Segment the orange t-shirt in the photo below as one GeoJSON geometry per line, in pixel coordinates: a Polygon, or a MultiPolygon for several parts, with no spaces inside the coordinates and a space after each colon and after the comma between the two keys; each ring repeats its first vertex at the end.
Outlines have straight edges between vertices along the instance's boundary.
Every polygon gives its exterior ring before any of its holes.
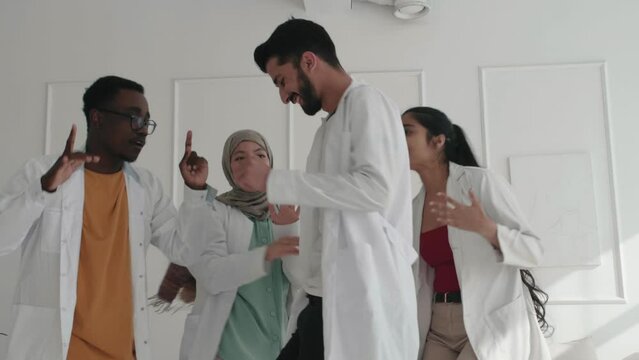
{"type": "Polygon", "coordinates": [[[130,360],[135,359],[133,324],[133,311],[128,205],[124,175],[122,171],[112,174],[102,174],[85,170],[85,189],[82,234],[77,285],[77,300],[71,338],[67,360],[96,360],[107,359],[130,360]]]}

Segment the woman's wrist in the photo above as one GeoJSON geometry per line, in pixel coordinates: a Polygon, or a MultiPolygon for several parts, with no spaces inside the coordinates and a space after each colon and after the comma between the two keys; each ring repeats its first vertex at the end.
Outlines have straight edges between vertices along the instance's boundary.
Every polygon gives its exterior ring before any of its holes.
{"type": "Polygon", "coordinates": [[[480,233],[480,234],[488,240],[494,248],[498,249],[500,248],[497,233],[497,224],[493,221],[489,219],[487,219],[480,233]]]}

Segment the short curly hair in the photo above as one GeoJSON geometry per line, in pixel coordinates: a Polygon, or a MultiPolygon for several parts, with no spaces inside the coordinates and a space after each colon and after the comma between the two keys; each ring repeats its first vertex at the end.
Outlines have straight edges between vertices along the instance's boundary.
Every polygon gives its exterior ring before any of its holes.
{"type": "Polygon", "coordinates": [[[116,76],[111,75],[99,78],[88,88],[86,90],[83,96],[83,110],[87,123],[87,130],[89,127],[89,114],[92,109],[98,109],[106,105],[113,100],[120,90],[132,90],[144,94],[144,87],[138,83],[131,80],[116,76]]]}

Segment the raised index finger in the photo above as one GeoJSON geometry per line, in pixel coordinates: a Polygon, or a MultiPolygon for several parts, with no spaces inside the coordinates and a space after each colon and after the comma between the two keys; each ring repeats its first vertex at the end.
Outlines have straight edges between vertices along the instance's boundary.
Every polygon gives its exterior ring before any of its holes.
{"type": "Polygon", "coordinates": [[[75,124],[73,124],[68,138],[66,142],[65,148],[64,151],[64,155],[68,155],[72,153],[74,146],[75,139],[76,135],[76,131],[77,129],[75,124]]]}
{"type": "Polygon", "coordinates": [[[182,162],[186,161],[190,155],[192,151],[191,149],[192,147],[192,131],[190,130],[188,130],[186,135],[185,148],[185,152],[183,157],[182,162]]]}

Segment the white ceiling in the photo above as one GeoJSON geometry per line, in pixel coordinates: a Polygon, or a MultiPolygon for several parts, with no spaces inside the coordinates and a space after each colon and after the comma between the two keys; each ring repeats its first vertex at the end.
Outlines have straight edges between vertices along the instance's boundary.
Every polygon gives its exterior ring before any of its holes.
{"type": "Polygon", "coordinates": [[[303,0],[304,4],[305,10],[310,13],[332,11],[346,11],[351,10],[351,0],[303,0]]]}

